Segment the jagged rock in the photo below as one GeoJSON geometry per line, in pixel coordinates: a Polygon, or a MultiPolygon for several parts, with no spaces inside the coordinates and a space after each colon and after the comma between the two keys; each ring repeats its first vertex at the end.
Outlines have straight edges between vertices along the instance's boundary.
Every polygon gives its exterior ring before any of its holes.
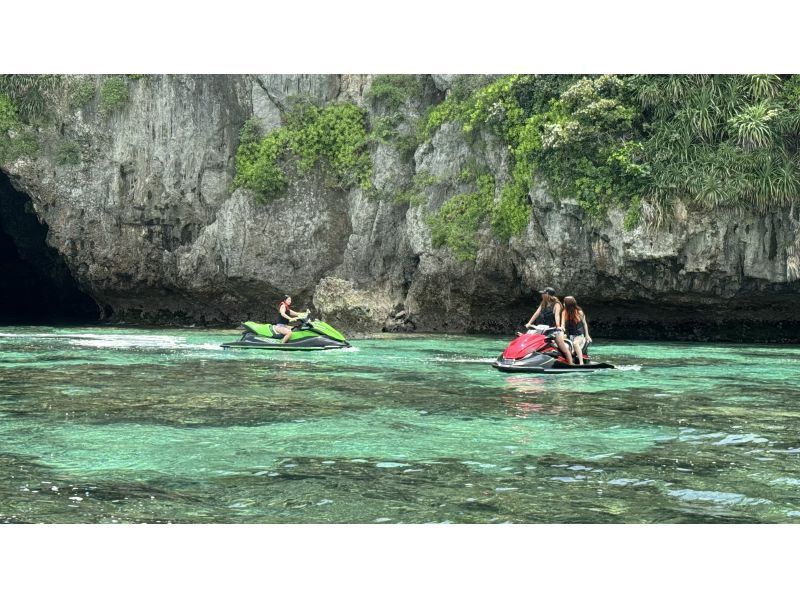
{"type": "MultiPolygon", "coordinates": [[[[497,178],[497,199],[510,162],[506,147],[486,132],[468,141],[457,124],[445,125],[409,159],[389,143],[372,146],[375,180],[389,192],[397,191],[420,171],[436,177],[436,183],[424,188],[421,206],[371,198],[362,189],[330,189],[320,169],[293,179],[285,197],[264,205],[247,192],[232,190],[239,131],[246,119],[255,114],[267,129],[280,125],[281,108],[299,95],[321,102],[356,101],[377,118],[383,110],[365,96],[372,78],[367,75],[153,76],[129,82],[130,101],[107,115],[95,103],[74,110],[65,99],[54,108],[53,123],[42,127],[40,154],[0,166],[16,188],[28,196],[39,220],[48,227],[47,243],[59,253],[80,287],[118,321],[233,323],[245,318],[272,319],[280,294],[291,293],[300,306],[312,300],[331,322],[346,329],[506,332],[523,323],[539,302],[538,289],[551,284],[562,294],[573,294],[587,310],[595,333],[647,337],[800,340],[800,217],[795,206],[766,212],[698,212],[677,203],[667,225],[655,228],[652,206],[642,205],[643,222],[631,232],[623,230],[623,212],[613,208],[602,222],[591,221],[574,201],[555,201],[541,185],[531,190],[531,219],[526,231],[506,244],[495,240],[485,224],[476,262],[458,262],[447,248],[433,248],[426,218],[451,196],[471,190],[457,175],[470,160],[485,167],[497,178]],[[78,165],[59,164],[56,151],[64,140],[78,140],[83,161],[78,165]]],[[[403,107],[405,133],[433,100],[440,100],[455,79],[443,75],[423,78],[425,93],[403,107]]]]}
{"type": "Polygon", "coordinates": [[[320,316],[344,332],[349,333],[367,330],[380,330],[388,316],[391,309],[391,305],[382,294],[367,290],[356,289],[352,282],[334,277],[326,277],[321,280],[314,292],[313,303],[320,316]]]}

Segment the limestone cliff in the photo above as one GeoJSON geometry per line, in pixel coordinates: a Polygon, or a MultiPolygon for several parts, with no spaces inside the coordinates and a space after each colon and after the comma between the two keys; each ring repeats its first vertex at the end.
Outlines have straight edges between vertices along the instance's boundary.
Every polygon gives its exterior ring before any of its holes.
{"type": "MultiPolygon", "coordinates": [[[[246,319],[272,319],[277,297],[285,291],[347,330],[508,331],[524,321],[538,302],[536,290],[550,284],[561,294],[574,294],[587,310],[596,334],[648,338],[800,340],[800,239],[800,217],[795,206],[762,214],[739,212],[707,213],[691,211],[680,204],[661,227],[647,213],[635,230],[624,231],[622,212],[612,209],[601,223],[590,220],[576,203],[554,200],[542,185],[530,190],[531,220],[523,234],[504,244],[485,231],[475,261],[458,261],[447,248],[433,248],[426,218],[448,198],[471,187],[457,176],[467,164],[480,164],[494,175],[499,193],[510,160],[506,148],[488,133],[468,141],[455,124],[445,125],[409,156],[389,141],[372,143],[375,188],[388,191],[406,190],[416,174],[424,172],[430,181],[418,189],[421,201],[397,202],[357,189],[332,189],[319,167],[304,176],[294,175],[284,198],[260,204],[246,191],[232,189],[240,127],[254,115],[266,130],[279,126],[287,105],[297,95],[323,103],[353,101],[366,109],[373,121],[384,114],[367,95],[372,79],[369,75],[245,75],[241,76],[150,76],[127,81],[130,97],[123,107],[103,111],[97,96],[78,108],[69,105],[66,88],[49,124],[38,126],[39,152],[1,165],[15,188],[28,196],[39,220],[48,227],[47,243],[59,253],[81,290],[96,300],[102,317],[127,322],[230,324],[246,319]],[[76,143],[81,155],[77,164],[57,159],[64,142],[76,143]]],[[[403,106],[402,128],[410,128],[427,107],[446,96],[452,77],[420,76],[423,93],[403,106]]]]}

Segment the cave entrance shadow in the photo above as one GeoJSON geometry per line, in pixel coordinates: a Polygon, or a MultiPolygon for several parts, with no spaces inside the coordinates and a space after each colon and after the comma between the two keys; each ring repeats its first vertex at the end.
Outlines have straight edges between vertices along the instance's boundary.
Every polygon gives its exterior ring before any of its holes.
{"type": "Polygon", "coordinates": [[[60,254],[46,243],[48,226],[38,221],[29,196],[15,189],[6,173],[0,170],[0,325],[75,324],[97,323],[100,315],[97,303],[80,288],[60,254]]]}

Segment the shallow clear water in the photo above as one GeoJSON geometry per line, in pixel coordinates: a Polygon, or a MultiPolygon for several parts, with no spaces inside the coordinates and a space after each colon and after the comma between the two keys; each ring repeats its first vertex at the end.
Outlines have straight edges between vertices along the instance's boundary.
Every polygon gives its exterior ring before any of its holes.
{"type": "Polygon", "coordinates": [[[237,336],[225,331],[0,327],[0,522],[800,522],[800,347],[599,342],[592,356],[622,366],[617,370],[565,376],[507,375],[489,367],[509,339],[465,336],[393,335],[354,341],[353,349],[308,353],[220,349],[219,344],[237,336]]]}

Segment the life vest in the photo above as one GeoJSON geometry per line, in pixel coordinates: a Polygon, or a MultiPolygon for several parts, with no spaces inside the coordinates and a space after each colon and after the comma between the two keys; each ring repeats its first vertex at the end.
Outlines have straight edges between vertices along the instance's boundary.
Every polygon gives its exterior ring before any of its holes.
{"type": "Polygon", "coordinates": [[[555,304],[550,304],[545,308],[541,311],[537,319],[536,323],[546,325],[552,327],[556,326],[555,312],[554,311],[555,304]]]}
{"type": "Polygon", "coordinates": [[[585,330],[583,322],[583,312],[578,312],[580,319],[576,322],[572,321],[570,318],[566,317],[566,331],[568,335],[573,336],[585,335],[585,330]]]}
{"type": "Polygon", "coordinates": [[[289,312],[290,306],[285,300],[280,303],[278,307],[279,317],[279,323],[282,324],[287,325],[291,323],[289,319],[290,315],[289,312]],[[285,306],[286,317],[281,312],[281,307],[285,306]]]}

